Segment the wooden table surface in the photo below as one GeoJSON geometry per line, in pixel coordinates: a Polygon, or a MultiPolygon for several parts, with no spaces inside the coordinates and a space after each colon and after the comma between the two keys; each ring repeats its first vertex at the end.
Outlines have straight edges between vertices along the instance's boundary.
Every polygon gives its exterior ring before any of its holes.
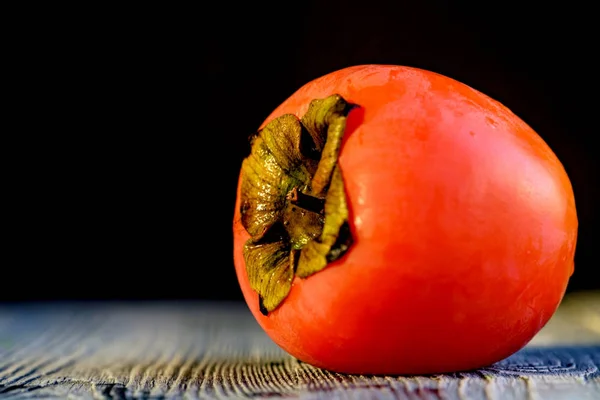
{"type": "Polygon", "coordinates": [[[555,316],[527,347],[510,358],[482,370],[445,375],[400,377],[384,376],[341,375],[314,368],[289,356],[272,343],[255,322],[244,304],[183,302],[0,304],[0,399],[54,398],[113,399],[235,399],[239,398],[362,399],[600,399],[600,293],[582,293],[567,295],[555,316]]]}

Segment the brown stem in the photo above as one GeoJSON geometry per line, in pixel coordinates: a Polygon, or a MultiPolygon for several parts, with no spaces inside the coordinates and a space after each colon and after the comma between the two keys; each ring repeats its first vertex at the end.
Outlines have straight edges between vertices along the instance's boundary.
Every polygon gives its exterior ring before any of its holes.
{"type": "Polygon", "coordinates": [[[288,193],[287,198],[290,202],[292,204],[296,206],[305,210],[321,214],[325,213],[324,212],[325,202],[325,198],[319,198],[299,191],[296,187],[288,193]]]}

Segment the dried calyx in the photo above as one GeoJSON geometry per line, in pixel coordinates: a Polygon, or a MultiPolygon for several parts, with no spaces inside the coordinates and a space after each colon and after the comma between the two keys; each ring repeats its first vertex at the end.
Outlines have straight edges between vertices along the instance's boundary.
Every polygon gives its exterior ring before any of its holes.
{"type": "Polygon", "coordinates": [[[250,286],[258,293],[260,311],[265,315],[279,306],[289,293],[295,276],[305,278],[321,270],[344,254],[353,243],[348,221],[349,217],[343,178],[337,162],[348,114],[355,105],[350,104],[337,94],[323,99],[313,100],[304,116],[300,120],[294,114],[285,114],[272,121],[256,134],[251,141],[251,153],[242,164],[240,213],[243,225],[251,237],[244,245],[244,258],[250,286]]]}

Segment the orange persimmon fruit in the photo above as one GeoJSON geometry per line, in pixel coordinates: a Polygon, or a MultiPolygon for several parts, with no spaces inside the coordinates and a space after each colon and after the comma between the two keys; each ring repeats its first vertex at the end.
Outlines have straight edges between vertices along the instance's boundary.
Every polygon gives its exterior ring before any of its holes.
{"type": "Polygon", "coordinates": [[[242,165],[233,220],[234,263],[241,290],[252,314],[272,340],[291,355],[314,366],[343,373],[388,374],[426,374],[477,369],[504,359],[525,346],[552,317],[562,299],[574,267],[578,222],[572,186],[562,163],[539,135],[505,106],[465,84],[433,72],[404,66],[382,65],[360,65],[338,70],[307,83],[275,109],[252,138],[252,152],[242,165]]]}

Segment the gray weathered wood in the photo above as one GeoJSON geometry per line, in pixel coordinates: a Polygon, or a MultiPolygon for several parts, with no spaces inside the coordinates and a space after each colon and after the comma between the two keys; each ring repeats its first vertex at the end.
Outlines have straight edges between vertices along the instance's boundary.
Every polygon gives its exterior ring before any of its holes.
{"type": "Polygon", "coordinates": [[[567,297],[553,319],[525,349],[506,360],[480,371],[437,376],[392,377],[388,376],[346,376],[317,369],[293,359],[273,344],[261,330],[243,304],[193,303],[81,303],[0,305],[0,399],[54,398],[159,399],[267,398],[336,399],[578,399],[600,399],[600,294],[580,293],[567,297]]]}

